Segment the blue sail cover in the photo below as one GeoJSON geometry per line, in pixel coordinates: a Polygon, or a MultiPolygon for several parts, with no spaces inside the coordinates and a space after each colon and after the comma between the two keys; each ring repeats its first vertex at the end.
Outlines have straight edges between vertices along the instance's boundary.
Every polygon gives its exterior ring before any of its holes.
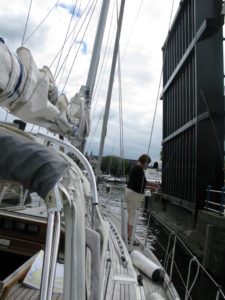
{"type": "Polygon", "coordinates": [[[48,193],[63,175],[65,171],[69,168],[69,164],[59,155],[50,149],[26,138],[21,136],[17,136],[0,129],[0,177],[5,180],[9,180],[18,182],[23,185],[24,188],[28,189],[32,192],[36,192],[44,199],[48,193]]]}

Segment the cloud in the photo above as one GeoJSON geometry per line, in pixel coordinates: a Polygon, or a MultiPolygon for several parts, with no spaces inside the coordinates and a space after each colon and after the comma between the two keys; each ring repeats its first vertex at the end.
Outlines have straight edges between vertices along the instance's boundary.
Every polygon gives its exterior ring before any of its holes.
{"type": "Polygon", "coordinates": [[[56,6],[64,9],[70,14],[74,16],[72,17],[75,17],[80,18],[82,13],[81,12],[79,9],[75,9],[77,8],[73,5],[69,5],[65,3],[61,2],[56,5],[56,6]]]}
{"type": "Polygon", "coordinates": [[[76,41],[75,44],[82,45],[82,46],[81,50],[82,54],[87,54],[87,46],[86,42],[82,41],[76,41]]]}
{"type": "Polygon", "coordinates": [[[25,24],[24,19],[22,15],[18,15],[17,17],[13,17],[11,14],[7,14],[7,13],[2,16],[1,17],[1,24],[0,35],[5,41],[8,44],[12,47],[13,47],[14,49],[15,45],[20,45],[22,40],[22,33],[24,29],[25,24]]]}

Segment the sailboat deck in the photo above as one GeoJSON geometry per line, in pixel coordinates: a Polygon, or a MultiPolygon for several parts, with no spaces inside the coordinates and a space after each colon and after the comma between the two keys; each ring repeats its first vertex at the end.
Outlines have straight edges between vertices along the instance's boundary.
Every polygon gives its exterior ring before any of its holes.
{"type": "MultiPolygon", "coordinates": [[[[23,283],[18,283],[12,287],[10,291],[8,296],[5,298],[3,299],[8,300],[39,300],[40,295],[40,291],[26,287],[23,283]]],[[[54,293],[51,299],[54,300],[63,300],[63,295],[58,293],[54,293]]]]}
{"type": "MultiPolygon", "coordinates": [[[[168,299],[168,297],[162,284],[154,282],[147,276],[135,267],[134,267],[136,274],[137,275],[141,274],[142,278],[143,288],[145,296],[147,296],[154,292],[160,294],[164,299],[168,299]]],[[[124,285],[117,283],[116,282],[114,286],[114,290],[115,296],[114,294],[112,298],[106,298],[111,300],[122,299],[136,299],[135,285],[134,284],[128,285],[124,285]]],[[[150,251],[142,245],[140,243],[140,246],[133,246],[133,249],[139,251],[151,260],[157,264],[158,263],[156,258],[152,253],[151,251],[150,251]]],[[[105,206],[101,206],[101,211],[103,215],[107,218],[108,218],[110,214],[110,220],[115,226],[118,231],[120,231],[120,223],[110,212],[105,206]]],[[[118,269],[118,273],[120,272],[126,276],[127,272],[125,267],[123,272],[122,267],[120,262],[119,261],[114,265],[116,265],[118,269]]],[[[115,253],[111,253],[112,257],[116,256],[117,258],[117,253],[115,253]]],[[[116,251],[115,247],[113,252],[115,251],[116,252],[116,251]]]]}
{"type": "Polygon", "coordinates": [[[130,299],[130,300],[134,299],[135,300],[136,298],[135,279],[134,275],[130,267],[129,268],[129,263],[128,261],[128,265],[124,265],[121,259],[120,251],[117,246],[117,241],[114,241],[115,237],[111,235],[110,243],[109,241],[110,255],[112,264],[111,265],[110,276],[112,280],[109,280],[108,285],[112,285],[111,286],[107,291],[106,299],[115,300],[130,299]]]}
{"type": "Polygon", "coordinates": [[[144,273],[141,273],[143,278],[143,288],[144,286],[145,295],[148,295],[154,292],[158,293],[159,294],[164,296],[166,300],[166,295],[164,289],[161,284],[156,284],[158,283],[153,282],[150,280],[149,279],[144,273]]]}

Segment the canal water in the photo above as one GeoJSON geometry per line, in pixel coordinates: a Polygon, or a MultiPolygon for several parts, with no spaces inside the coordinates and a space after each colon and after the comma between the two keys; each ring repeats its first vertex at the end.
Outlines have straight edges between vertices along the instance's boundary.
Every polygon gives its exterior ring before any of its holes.
{"type": "MultiPolygon", "coordinates": [[[[172,274],[172,280],[179,294],[181,299],[185,299],[185,295],[186,291],[185,287],[188,279],[189,268],[190,268],[189,287],[190,293],[187,299],[200,300],[225,299],[221,296],[217,297],[218,288],[212,280],[203,271],[198,265],[185,245],[179,239],[176,241],[176,245],[174,257],[174,264],[171,268],[172,251],[174,243],[174,235],[164,226],[160,222],[160,221],[153,217],[142,207],[140,211],[138,223],[136,231],[136,235],[141,242],[151,249],[161,263],[166,269],[168,274],[172,274]],[[170,254],[166,264],[166,255],[167,251],[170,254]],[[169,238],[171,242],[169,248],[168,247],[169,238]],[[192,289],[192,282],[196,282],[195,283],[192,289]]],[[[117,185],[105,184],[99,185],[99,201],[110,210],[110,211],[120,222],[121,208],[121,201],[124,201],[124,189],[117,185]]],[[[216,282],[219,283],[219,278],[216,282]]],[[[224,291],[225,286],[223,288],[224,291]]]]}

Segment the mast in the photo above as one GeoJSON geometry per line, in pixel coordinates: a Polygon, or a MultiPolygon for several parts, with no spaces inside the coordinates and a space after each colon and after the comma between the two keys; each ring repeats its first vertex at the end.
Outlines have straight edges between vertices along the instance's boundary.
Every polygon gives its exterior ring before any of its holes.
{"type": "MultiPolygon", "coordinates": [[[[85,114],[87,118],[86,120],[89,125],[89,112],[90,110],[93,91],[94,86],[99,62],[100,54],[102,43],[105,27],[107,17],[109,8],[110,0],[103,0],[102,5],[101,11],[98,24],[92,55],[89,69],[86,85],[81,86],[80,90],[78,94],[76,94],[77,98],[82,97],[84,98],[84,109],[86,113],[85,114]]],[[[83,152],[85,147],[86,141],[86,137],[87,137],[89,133],[89,128],[86,133],[82,133],[82,139],[80,144],[81,145],[77,147],[83,152]]]]}
{"type": "Polygon", "coordinates": [[[101,49],[105,26],[109,7],[110,0],[104,0],[102,6],[100,17],[99,21],[95,40],[91,60],[89,71],[86,83],[86,87],[87,97],[86,99],[89,105],[90,105],[91,100],[97,72],[101,49]]]}
{"type": "Polygon", "coordinates": [[[99,150],[98,162],[97,167],[96,182],[98,179],[101,164],[104,146],[105,139],[107,131],[107,126],[111,101],[112,91],[114,78],[116,65],[118,51],[119,47],[119,43],[121,31],[123,16],[124,12],[125,0],[121,0],[120,11],[118,22],[117,31],[115,41],[113,56],[111,69],[109,83],[108,91],[107,96],[105,109],[102,127],[101,138],[99,150]]]}

